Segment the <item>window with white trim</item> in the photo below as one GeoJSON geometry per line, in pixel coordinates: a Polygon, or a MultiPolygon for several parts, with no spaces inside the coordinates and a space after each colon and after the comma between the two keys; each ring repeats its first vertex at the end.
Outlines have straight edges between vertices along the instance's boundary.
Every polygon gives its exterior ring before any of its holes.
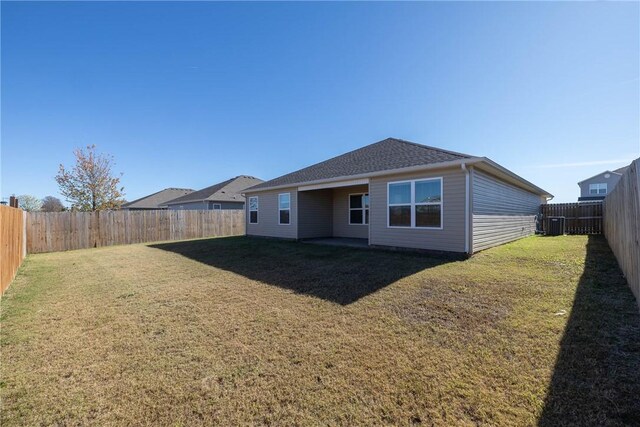
{"type": "Polygon", "coordinates": [[[258,196],[251,196],[253,197],[249,197],[249,223],[252,224],[257,224],[258,222],[258,196]]]}
{"type": "Polygon", "coordinates": [[[592,195],[602,195],[607,194],[607,183],[596,183],[594,184],[589,184],[589,194],[592,195]]]}
{"type": "Polygon", "coordinates": [[[442,228],[442,178],[417,179],[416,180],[393,182],[388,183],[388,227],[427,228],[442,228]]]}
{"type": "Polygon", "coordinates": [[[349,194],[349,225],[365,225],[369,223],[369,193],[360,193],[358,194],[349,194]]]}
{"type": "Polygon", "coordinates": [[[278,195],[279,213],[279,225],[286,225],[290,224],[290,193],[282,193],[278,195]]]}
{"type": "Polygon", "coordinates": [[[221,204],[217,203],[215,203],[212,205],[212,209],[215,210],[221,210],[221,204]]]}

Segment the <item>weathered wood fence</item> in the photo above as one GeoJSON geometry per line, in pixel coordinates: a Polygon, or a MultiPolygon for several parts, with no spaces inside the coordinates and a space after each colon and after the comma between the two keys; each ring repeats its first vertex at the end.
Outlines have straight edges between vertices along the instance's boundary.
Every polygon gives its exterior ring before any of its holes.
{"type": "Polygon", "coordinates": [[[13,279],[26,254],[25,222],[26,216],[21,209],[0,205],[0,295],[7,288],[13,279]]]}
{"type": "Polygon", "coordinates": [[[28,213],[26,223],[27,253],[35,253],[61,251],[116,245],[197,238],[243,235],[245,231],[244,210],[208,210],[204,211],[192,210],[151,210],[149,211],[110,211],[94,212],[28,213]]]}
{"type": "Polygon", "coordinates": [[[604,218],[604,234],[633,293],[640,305],[640,170],[640,158],[633,162],[612,191],[605,199],[604,218]]]}
{"type": "Polygon", "coordinates": [[[565,217],[565,232],[568,234],[601,234],[603,229],[603,201],[597,201],[598,202],[542,204],[540,212],[542,215],[542,225],[543,231],[548,229],[549,217],[565,217]]]}

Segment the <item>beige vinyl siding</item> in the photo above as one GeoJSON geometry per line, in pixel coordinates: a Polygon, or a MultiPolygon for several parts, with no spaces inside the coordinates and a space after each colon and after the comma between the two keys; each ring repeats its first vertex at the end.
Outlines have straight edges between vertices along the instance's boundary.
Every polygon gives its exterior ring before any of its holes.
{"type": "Polygon", "coordinates": [[[333,211],[332,207],[333,199],[333,193],[331,189],[323,189],[325,190],[303,191],[298,193],[298,239],[321,237],[331,237],[333,232],[333,211]]]}
{"type": "Polygon", "coordinates": [[[542,196],[526,191],[483,172],[473,170],[472,175],[472,251],[476,252],[530,235],[535,232],[535,215],[539,212],[539,207],[545,200],[542,196]]]}
{"type": "Polygon", "coordinates": [[[284,189],[247,194],[247,197],[258,196],[258,224],[253,224],[249,223],[248,202],[246,205],[246,234],[252,236],[264,236],[291,239],[298,239],[297,209],[298,205],[296,188],[284,189]],[[289,225],[279,225],[278,195],[283,193],[290,193],[290,202],[291,208],[289,225]]]}
{"type": "Polygon", "coordinates": [[[465,252],[465,173],[460,169],[448,169],[437,171],[430,170],[429,172],[405,174],[372,178],[369,185],[370,203],[370,244],[374,245],[411,248],[441,251],[460,252],[465,252]],[[388,182],[443,177],[442,212],[443,229],[401,228],[390,228],[386,225],[388,220],[387,205],[387,186],[388,182]]]}
{"type": "Polygon", "coordinates": [[[496,246],[531,235],[535,233],[535,216],[525,216],[511,215],[507,216],[495,215],[473,215],[473,251],[477,252],[481,250],[496,246]]]}
{"type": "Polygon", "coordinates": [[[360,238],[368,238],[369,234],[369,225],[349,225],[349,195],[359,193],[368,193],[369,189],[367,185],[356,186],[337,188],[333,190],[333,236],[337,237],[360,238]]]}

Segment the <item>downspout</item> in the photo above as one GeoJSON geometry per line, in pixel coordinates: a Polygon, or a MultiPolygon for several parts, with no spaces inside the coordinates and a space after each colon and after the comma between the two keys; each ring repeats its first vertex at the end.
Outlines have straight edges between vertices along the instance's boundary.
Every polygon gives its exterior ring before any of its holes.
{"type": "Polygon", "coordinates": [[[467,168],[465,163],[461,163],[461,168],[465,174],[465,253],[469,254],[470,251],[469,246],[469,242],[470,238],[469,233],[469,193],[470,182],[469,173],[469,169],[467,168]]]}

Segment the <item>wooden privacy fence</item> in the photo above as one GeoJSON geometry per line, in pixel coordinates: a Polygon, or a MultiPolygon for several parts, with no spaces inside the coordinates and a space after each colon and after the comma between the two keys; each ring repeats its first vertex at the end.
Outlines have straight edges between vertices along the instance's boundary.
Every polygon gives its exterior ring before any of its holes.
{"type": "Polygon", "coordinates": [[[632,291],[640,305],[640,170],[640,159],[636,159],[629,167],[613,190],[605,199],[604,218],[604,234],[632,291]]]}
{"type": "Polygon", "coordinates": [[[3,293],[13,279],[26,254],[25,233],[25,221],[26,215],[21,209],[0,205],[0,293],[3,293]]]}
{"type": "Polygon", "coordinates": [[[549,217],[565,217],[565,232],[568,234],[601,234],[603,227],[603,201],[596,201],[598,202],[542,204],[540,211],[542,218],[542,230],[546,232],[549,228],[549,217]]]}
{"type": "Polygon", "coordinates": [[[27,247],[28,253],[62,251],[116,245],[197,238],[241,235],[245,233],[244,210],[150,210],[145,211],[62,212],[58,213],[45,212],[28,213],[26,223],[27,247]]]}

